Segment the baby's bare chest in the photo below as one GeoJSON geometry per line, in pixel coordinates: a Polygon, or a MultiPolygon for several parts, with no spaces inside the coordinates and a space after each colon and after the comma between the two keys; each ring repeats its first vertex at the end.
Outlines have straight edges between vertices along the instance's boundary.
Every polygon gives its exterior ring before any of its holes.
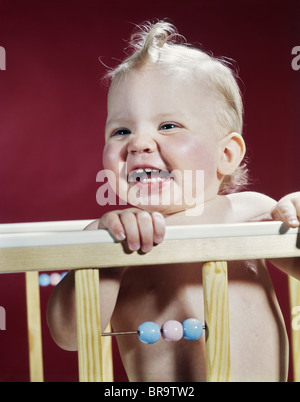
{"type": "MultiPolygon", "coordinates": [[[[155,321],[160,325],[167,320],[175,320],[182,321],[187,318],[196,318],[204,322],[203,289],[202,284],[202,263],[194,263],[192,264],[180,264],[157,266],[147,266],[129,268],[123,278],[113,318],[113,322],[119,328],[125,325],[134,329],[144,321],[155,321]]],[[[242,262],[228,263],[229,292],[236,293],[236,284],[238,283],[243,287],[243,291],[238,288],[238,293],[242,294],[242,299],[245,299],[245,290],[251,284],[259,282],[255,263],[242,262]],[[232,286],[230,280],[233,280],[232,286]]]]}
{"type": "MultiPolygon", "coordinates": [[[[284,326],[269,276],[263,264],[257,261],[228,262],[228,286],[232,379],[236,381],[243,380],[251,373],[253,378],[260,379],[262,373],[269,378],[279,378],[280,363],[285,357],[285,345],[282,352],[278,352],[280,342],[286,340],[284,326]],[[268,339],[268,343],[262,342],[261,339],[268,339]],[[260,366],[256,365],[259,358],[260,366]]],[[[142,322],[151,321],[161,327],[164,322],[171,320],[182,322],[189,318],[195,318],[205,323],[203,300],[202,275],[202,264],[177,264],[170,266],[138,267],[128,270],[124,276],[112,321],[113,328],[117,331],[136,331],[142,322]]],[[[130,378],[135,381],[162,381],[162,377],[166,381],[201,381],[205,376],[205,336],[193,342],[182,339],[177,342],[165,342],[161,337],[154,345],[145,345],[137,339],[136,334],[117,339],[125,367],[130,378]],[[176,361],[176,366],[170,363],[176,361]]]]}

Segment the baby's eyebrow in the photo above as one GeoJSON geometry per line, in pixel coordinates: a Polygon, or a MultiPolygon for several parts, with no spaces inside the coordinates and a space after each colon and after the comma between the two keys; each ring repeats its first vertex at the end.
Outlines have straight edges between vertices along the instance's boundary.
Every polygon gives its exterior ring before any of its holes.
{"type": "Polygon", "coordinates": [[[130,120],[127,115],[121,116],[123,115],[119,115],[116,117],[112,117],[107,119],[105,127],[106,128],[111,126],[116,127],[122,127],[125,125],[126,125],[130,124],[130,120]]]}
{"type": "MultiPolygon", "coordinates": [[[[112,117],[107,119],[105,127],[105,131],[109,131],[112,129],[128,127],[134,122],[134,118],[129,118],[131,117],[126,114],[122,115],[119,115],[115,117],[113,115],[112,117]]],[[[149,117],[150,120],[156,121],[159,123],[166,121],[176,121],[181,120],[188,117],[186,115],[183,111],[177,111],[171,110],[169,111],[160,113],[156,113],[149,117]]]]}
{"type": "Polygon", "coordinates": [[[167,120],[178,119],[183,117],[186,115],[181,111],[169,111],[171,112],[166,112],[160,113],[155,116],[158,120],[162,121],[167,120]]]}

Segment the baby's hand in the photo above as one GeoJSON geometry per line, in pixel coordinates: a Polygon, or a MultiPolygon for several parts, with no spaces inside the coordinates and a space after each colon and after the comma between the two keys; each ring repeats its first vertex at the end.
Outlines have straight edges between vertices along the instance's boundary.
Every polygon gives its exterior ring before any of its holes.
{"type": "Polygon", "coordinates": [[[150,251],[153,247],[154,244],[158,244],[163,241],[165,234],[165,220],[162,214],[155,212],[150,213],[135,208],[131,209],[109,212],[103,215],[99,222],[98,228],[108,230],[114,239],[118,241],[122,241],[126,240],[129,250],[134,251],[140,250],[145,253],[150,251]]]}
{"type": "Polygon", "coordinates": [[[274,220],[281,221],[285,223],[291,227],[299,227],[300,225],[299,218],[300,220],[300,192],[294,192],[280,199],[273,209],[265,214],[262,215],[256,218],[255,221],[263,221],[274,220]]]}
{"type": "Polygon", "coordinates": [[[300,224],[299,220],[300,216],[300,192],[296,192],[288,195],[282,198],[277,204],[273,211],[274,220],[281,220],[287,224],[292,227],[298,227],[300,224]]]}

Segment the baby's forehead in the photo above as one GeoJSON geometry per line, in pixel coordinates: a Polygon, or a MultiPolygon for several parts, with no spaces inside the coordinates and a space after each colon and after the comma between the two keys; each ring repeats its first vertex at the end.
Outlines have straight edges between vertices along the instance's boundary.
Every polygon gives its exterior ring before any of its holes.
{"type": "Polygon", "coordinates": [[[156,70],[151,68],[143,71],[133,71],[121,77],[113,82],[110,92],[108,103],[108,113],[106,127],[115,126],[133,126],[150,122],[175,121],[182,124],[186,127],[209,127],[209,130],[214,131],[218,129],[216,115],[221,109],[222,105],[220,105],[214,91],[202,80],[191,80],[191,76],[182,76],[177,70],[173,75],[169,72],[156,70]]]}
{"type": "Polygon", "coordinates": [[[157,116],[164,113],[166,118],[175,118],[179,113],[194,118],[214,119],[214,125],[216,120],[216,114],[220,113],[224,108],[224,104],[221,99],[220,95],[208,82],[204,75],[193,76],[193,72],[191,70],[155,68],[151,66],[141,70],[133,70],[125,74],[113,81],[108,98],[108,117],[112,116],[115,117],[133,110],[136,113],[142,109],[142,111],[148,110],[149,114],[157,116]]]}
{"type": "Polygon", "coordinates": [[[139,68],[135,68],[125,72],[113,78],[109,91],[109,96],[114,95],[118,96],[118,92],[123,91],[129,91],[133,93],[137,89],[143,88],[146,91],[140,93],[141,96],[147,96],[147,92],[155,87],[160,97],[164,97],[168,93],[173,96],[177,93],[186,93],[188,95],[191,91],[195,93],[197,92],[199,96],[207,96],[215,94],[217,92],[206,73],[206,72],[198,68],[197,71],[191,66],[177,66],[165,64],[163,65],[155,65],[149,63],[139,68]]]}

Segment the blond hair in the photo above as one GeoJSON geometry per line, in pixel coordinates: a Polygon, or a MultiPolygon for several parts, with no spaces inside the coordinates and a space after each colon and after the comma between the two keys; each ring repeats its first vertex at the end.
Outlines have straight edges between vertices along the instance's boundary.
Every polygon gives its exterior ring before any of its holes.
{"type": "MultiPolygon", "coordinates": [[[[159,21],[154,24],[148,22],[138,27],[138,30],[133,33],[130,39],[128,48],[129,54],[116,68],[109,70],[105,77],[111,81],[122,79],[127,72],[141,68],[145,65],[158,65],[167,66],[183,73],[189,73],[193,72],[195,77],[199,77],[207,85],[217,94],[222,106],[216,109],[216,115],[220,128],[221,135],[225,135],[231,132],[237,132],[242,134],[243,124],[243,103],[239,87],[237,83],[238,78],[229,61],[224,59],[216,58],[203,51],[190,45],[185,41],[184,37],[179,34],[173,25],[165,21],[159,21]]],[[[219,190],[219,194],[226,194],[238,191],[248,183],[248,170],[245,163],[238,167],[232,175],[225,176],[222,182],[219,190]]]]}

